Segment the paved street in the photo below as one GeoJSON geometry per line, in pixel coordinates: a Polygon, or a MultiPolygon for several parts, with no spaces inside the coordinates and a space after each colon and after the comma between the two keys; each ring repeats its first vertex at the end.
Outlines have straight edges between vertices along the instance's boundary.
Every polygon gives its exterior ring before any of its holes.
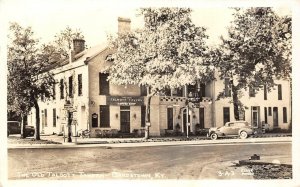
{"type": "Polygon", "coordinates": [[[291,142],[266,142],[264,143],[240,143],[234,144],[230,143],[215,145],[203,145],[191,144],[173,146],[167,145],[163,146],[143,147],[109,147],[105,146],[93,147],[82,147],[56,148],[49,149],[45,148],[25,149],[21,148],[8,150],[8,173],[9,179],[31,179],[35,178],[60,179],[90,179],[94,178],[101,179],[196,179],[250,179],[253,177],[247,174],[246,168],[233,166],[237,161],[247,159],[255,153],[260,155],[262,160],[266,160],[270,162],[277,162],[291,164],[291,142]]]}

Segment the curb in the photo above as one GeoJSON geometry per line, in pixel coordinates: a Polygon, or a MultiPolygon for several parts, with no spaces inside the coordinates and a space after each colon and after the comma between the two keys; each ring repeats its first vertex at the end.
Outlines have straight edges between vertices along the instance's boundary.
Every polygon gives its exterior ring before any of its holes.
{"type": "Polygon", "coordinates": [[[251,143],[255,144],[258,143],[275,143],[275,142],[279,143],[292,142],[292,140],[288,137],[286,137],[290,139],[282,140],[275,139],[271,140],[266,140],[260,139],[255,142],[255,139],[250,139],[235,141],[236,140],[230,141],[233,139],[229,139],[229,141],[218,140],[207,140],[207,142],[197,141],[181,141],[155,142],[148,142],[150,141],[144,142],[135,142],[129,141],[125,143],[124,142],[120,143],[112,143],[104,141],[100,142],[77,142],[58,144],[36,144],[28,145],[24,144],[18,145],[12,145],[7,147],[8,149],[21,148],[71,148],[92,147],[130,147],[161,146],[170,146],[191,145],[201,145],[205,146],[210,145],[236,144],[251,143]]]}

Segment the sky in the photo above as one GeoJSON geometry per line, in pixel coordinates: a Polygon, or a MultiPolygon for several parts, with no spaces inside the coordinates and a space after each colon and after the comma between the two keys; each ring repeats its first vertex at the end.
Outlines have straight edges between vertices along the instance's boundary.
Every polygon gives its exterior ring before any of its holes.
{"type": "MultiPolygon", "coordinates": [[[[193,9],[192,18],[193,22],[198,26],[203,26],[207,28],[207,33],[209,36],[207,43],[210,45],[214,45],[219,43],[219,37],[222,35],[226,35],[226,28],[232,19],[232,14],[233,10],[228,8],[228,5],[216,4],[210,5],[181,3],[184,1],[171,1],[173,2],[168,4],[154,3],[150,4],[145,1],[135,1],[141,3],[129,3],[130,1],[120,1],[118,2],[113,0],[109,1],[84,0],[53,0],[49,1],[33,0],[0,0],[0,5],[2,5],[2,12],[6,18],[6,21],[17,22],[24,27],[31,26],[34,32],[36,37],[40,38],[41,43],[46,43],[54,40],[54,35],[58,33],[69,25],[73,29],[80,29],[85,37],[86,43],[88,47],[94,46],[103,42],[106,40],[108,34],[113,34],[117,32],[117,17],[123,17],[130,18],[132,29],[138,28],[142,26],[143,20],[141,16],[137,17],[137,8],[144,6],[189,6],[193,9]]],[[[278,8],[279,12],[287,13],[289,10],[283,7],[278,8]]],[[[185,1],[189,2],[193,1],[185,1]]]]}

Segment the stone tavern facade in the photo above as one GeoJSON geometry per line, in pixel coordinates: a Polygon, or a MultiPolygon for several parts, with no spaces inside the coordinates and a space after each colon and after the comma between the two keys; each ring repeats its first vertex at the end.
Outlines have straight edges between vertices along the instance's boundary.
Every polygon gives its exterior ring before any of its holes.
{"type": "MultiPolygon", "coordinates": [[[[68,123],[71,123],[72,131],[73,136],[82,130],[89,129],[91,132],[91,137],[97,137],[98,130],[110,130],[114,129],[122,133],[131,133],[136,130],[144,130],[146,125],[145,120],[146,101],[147,89],[133,85],[121,86],[110,84],[107,80],[108,74],[104,73],[111,64],[111,56],[114,52],[105,44],[99,45],[85,50],[84,40],[73,40],[73,49],[70,53],[70,59],[64,62],[59,66],[52,69],[56,83],[53,87],[54,97],[48,101],[39,101],[40,109],[40,117],[41,133],[49,134],[66,132],[68,123]]],[[[223,91],[227,87],[228,80],[221,80],[218,76],[218,72],[214,72],[217,79],[206,84],[198,84],[194,86],[188,86],[182,89],[172,90],[163,95],[157,95],[152,97],[150,107],[150,115],[151,125],[149,129],[150,136],[163,136],[169,130],[171,131],[176,129],[184,133],[187,131],[186,125],[190,124],[189,132],[195,132],[196,125],[201,128],[206,128],[222,126],[228,121],[234,121],[234,114],[233,105],[230,101],[231,95],[224,99],[216,100],[219,93],[223,91]],[[203,97],[201,101],[193,105],[189,111],[189,122],[187,124],[186,99],[190,94],[196,92],[203,97]]],[[[247,108],[242,116],[244,121],[245,120],[255,127],[261,127],[263,122],[268,123],[271,129],[277,127],[287,129],[291,121],[291,97],[290,82],[286,80],[276,80],[277,85],[270,93],[263,89],[255,93],[246,92],[241,100],[247,108]]],[[[119,32],[130,28],[130,19],[118,18],[119,32]]],[[[33,109],[28,117],[28,124],[35,124],[35,110],[33,109]]]]}

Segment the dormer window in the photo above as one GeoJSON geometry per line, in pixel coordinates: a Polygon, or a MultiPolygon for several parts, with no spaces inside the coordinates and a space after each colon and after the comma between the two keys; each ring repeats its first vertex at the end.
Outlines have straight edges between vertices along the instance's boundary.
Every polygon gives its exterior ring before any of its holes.
{"type": "Polygon", "coordinates": [[[109,62],[113,62],[114,60],[113,56],[111,55],[113,54],[108,54],[110,55],[107,55],[105,60],[109,62]]]}

